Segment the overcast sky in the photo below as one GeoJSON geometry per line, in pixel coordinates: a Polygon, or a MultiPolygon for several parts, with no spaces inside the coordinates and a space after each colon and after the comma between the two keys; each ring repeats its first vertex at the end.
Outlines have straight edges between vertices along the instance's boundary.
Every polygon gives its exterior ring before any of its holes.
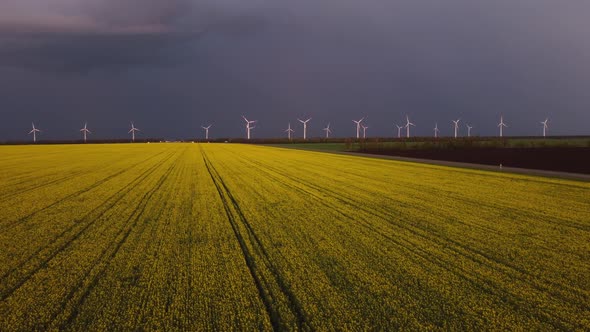
{"type": "Polygon", "coordinates": [[[281,137],[289,121],[299,137],[303,130],[296,118],[313,117],[308,126],[308,136],[322,136],[322,128],[330,121],[335,136],[353,136],[356,130],[351,120],[366,116],[367,135],[394,135],[394,122],[401,123],[407,113],[416,126],[412,133],[430,136],[436,121],[443,135],[452,135],[452,119],[462,118],[461,134],[467,133],[463,123],[474,125],[473,134],[495,135],[499,116],[504,114],[508,135],[540,135],[542,119],[550,117],[550,134],[590,134],[590,1],[580,0],[297,0],[1,0],[0,5],[0,139],[26,139],[32,120],[43,131],[43,139],[79,138],[78,130],[87,120],[95,138],[126,138],[129,122],[134,120],[145,136],[173,139],[203,136],[200,126],[212,123],[211,137],[245,137],[242,115],[259,121],[253,137],[281,137]]]}

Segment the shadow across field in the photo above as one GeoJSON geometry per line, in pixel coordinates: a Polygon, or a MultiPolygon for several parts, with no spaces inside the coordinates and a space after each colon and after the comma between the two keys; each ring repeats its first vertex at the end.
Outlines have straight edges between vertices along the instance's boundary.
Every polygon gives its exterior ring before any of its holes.
{"type": "Polygon", "coordinates": [[[590,148],[580,147],[557,147],[535,148],[506,148],[488,147],[445,149],[391,149],[389,148],[381,149],[377,147],[366,147],[360,149],[359,152],[372,154],[447,161],[489,165],[544,170],[573,173],[590,174],[590,148]]]}
{"type": "Polygon", "coordinates": [[[559,137],[545,138],[525,137],[503,138],[439,138],[385,139],[376,138],[356,140],[347,140],[343,142],[312,142],[277,145],[276,146],[318,151],[358,153],[424,160],[480,165],[501,166],[507,168],[517,168],[579,174],[590,174],[590,139],[586,137],[559,137]]]}

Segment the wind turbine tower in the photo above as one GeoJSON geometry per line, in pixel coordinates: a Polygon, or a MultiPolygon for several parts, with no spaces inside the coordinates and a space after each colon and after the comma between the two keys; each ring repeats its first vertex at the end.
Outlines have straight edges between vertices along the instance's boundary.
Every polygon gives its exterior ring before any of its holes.
{"type": "Polygon", "coordinates": [[[542,121],[541,124],[543,124],[543,137],[546,137],[546,132],[548,128],[548,118],[546,118],[545,121],[542,121]]]}
{"type": "Polygon", "coordinates": [[[438,138],[438,135],[440,131],[438,127],[438,125],[436,122],[434,129],[434,137],[437,138],[438,138]]]}
{"type": "Polygon", "coordinates": [[[411,122],[410,121],[408,116],[406,116],[407,120],[407,122],[405,126],[407,130],[407,138],[411,137],[410,136],[410,126],[414,126],[416,125],[411,122]]]}
{"type": "Polygon", "coordinates": [[[471,129],[473,129],[473,127],[467,124],[466,124],[468,131],[468,137],[471,137],[471,129]]]}
{"type": "Polygon", "coordinates": [[[363,139],[367,138],[366,137],[366,129],[370,128],[367,126],[361,125],[363,130],[363,139]]]}
{"type": "Polygon", "coordinates": [[[397,137],[400,138],[401,138],[401,129],[405,127],[401,126],[400,126],[396,124],[394,124],[397,128],[398,129],[398,133],[397,137]]]}
{"type": "Polygon", "coordinates": [[[139,132],[140,131],[139,129],[135,127],[133,122],[131,122],[131,128],[129,132],[127,132],[132,134],[132,142],[136,141],[135,140],[135,132],[139,132]]]}
{"type": "Polygon", "coordinates": [[[508,127],[503,121],[503,116],[501,116],[500,123],[499,122],[498,126],[500,129],[500,137],[503,137],[503,129],[504,127],[508,127]]]}
{"type": "Polygon", "coordinates": [[[458,134],[458,129],[459,125],[458,124],[460,121],[460,119],[456,120],[451,121],[454,123],[454,137],[457,138],[458,134]]]}
{"type": "Polygon", "coordinates": [[[309,119],[305,120],[298,119],[298,121],[302,123],[304,128],[303,133],[303,139],[306,140],[306,136],[307,124],[312,118],[307,118],[309,119]]]}
{"type": "Polygon", "coordinates": [[[247,135],[247,139],[250,140],[251,135],[250,134],[251,129],[252,129],[256,128],[251,126],[250,125],[257,122],[257,120],[254,120],[250,121],[244,116],[241,117],[245,120],[246,124],[247,135]]]}
{"type": "Polygon", "coordinates": [[[204,127],[206,126],[201,126],[201,128],[205,130],[206,137],[204,138],[207,140],[209,140],[209,136],[208,134],[210,127],[211,129],[212,124],[208,125],[210,126],[204,127]]]}
{"type": "Polygon", "coordinates": [[[41,131],[35,127],[34,123],[32,123],[32,129],[29,133],[29,134],[33,134],[33,139],[35,144],[36,142],[36,133],[41,131]]]}
{"type": "Polygon", "coordinates": [[[294,131],[291,127],[289,122],[288,124],[288,128],[284,131],[288,133],[288,139],[291,140],[291,136],[294,131]]]}
{"type": "Polygon", "coordinates": [[[356,138],[359,139],[360,137],[360,131],[361,123],[364,119],[364,117],[362,118],[361,119],[357,121],[358,120],[352,120],[355,124],[356,122],[356,138]]]}
{"type": "Polygon", "coordinates": [[[332,132],[330,128],[330,123],[328,123],[327,127],[323,128],[323,129],[326,133],[326,139],[328,139],[329,138],[329,134],[333,133],[332,132]]]}
{"type": "Polygon", "coordinates": [[[87,129],[87,123],[85,123],[84,127],[79,131],[83,133],[84,143],[88,142],[87,141],[87,134],[89,134],[92,132],[87,129]]]}

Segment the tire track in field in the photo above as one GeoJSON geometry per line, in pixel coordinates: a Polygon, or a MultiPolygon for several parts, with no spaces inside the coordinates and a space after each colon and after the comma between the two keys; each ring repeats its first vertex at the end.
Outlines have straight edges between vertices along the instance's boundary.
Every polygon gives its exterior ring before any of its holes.
{"type": "MultiPolygon", "coordinates": [[[[447,249],[464,258],[480,265],[489,267],[498,266],[503,273],[512,276],[516,275],[519,280],[528,280],[527,284],[541,293],[550,294],[568,304],[576,303],[575,299],[569,299],[567,293],[559,290],[566,289],[574,293],[573,298],[587,297],[578,290],[567,285],[560,284],[545,278],[533,275],[527,271],[506,261],[498,259],[476,248],[470,247],[455,240],[444,238],[438,234],[431,232],[428,228],[416,226],[412,227],[405,224],[394,223],[389,220],[387,211],[380,208],[374,209],[368,209],[357,202],[336,192],[307,181],[304,182],[281,169],[275,168],[267,164],[240,156],[241,161],[255,165],[257,170],[264,173],[270,178],[274,178],[277,183],[284,183],[284,179],[310,188],[320,193],[324,193],[343,204],[350,206],[367,214],[383,220],[395,227],[409,232],[414,236],[428,242],[433,242],[447,249]],[[551,290],[538,281],[542,281],[556,288],[551,290]],[[447,246],[445,242],[453,243],[457,247],[447,246]]],[[[462,272],[452,272],[458,277],[471,283],[478,288],[483,290],[508,304],[517,310],[524,310],[530,315],[559,329],[568,329],[563,324],[564,320],[552,312],[546,311],[538,312],[523,308],[524,299],[518,295],[510,293],[512,298],[506,298],[505,289],[489,285],[489,280],[485,280],[473,272],[468,272],[452,263],[441,258],[437,258],[438,263],[431,258],[432,254],[409,241],[404,240],[407,245],[402,244],[376,228],[369,222],[344,214],[337,207],[325,202],[324,197],[312,191],[293,185],[289,187],[304,194],[317,198],[316,202],[350,219],[363,222],[364,227],[397,244],[408,251],[408,253],[416,255],[415,250],[423,251],[424,255],[417,255],[428,261],[449,271],[448,266],[453,266],[462,272]],[[469,277],[475,279],[470,281],[469,277]],[[480,281],[480,284],[474,281],[480,281]]],[[[408,204],[404,204],[408,207],[414,208],[408,204]]]]}
{"type": "MultiPolygon", "coordinates": [[[[431,241],[451,251],[467,260],[511,276],[515,276],[522,281],[527,280],[527,285],[539,292],[548,294],[570,305],[577,303],[579,298],[588,298],[578,289],[552,280],[544,277],[531,274],[526,270],[505,260],[493,256],[479,249],[445,237],[433,232],[429,228],[418,225],[400,224],[394,223],[389,220],[387,211],[379,207],[375,210],[367,209],[358,205],[350,198],[341,196],[338,192],[327,190],[332,197],[376,217],[381,218],[393,226],[408,231],[413,235],[426,241],[431,241]],[[555,288],[553,289],[547,288],[546,283],[555,288]],[[456,246],[447,246],[446,241],[456,246]],[[568,294],[566,290],[574,294],[568,294]]],[[[453,273],[458,277],[468,280],[476,287],[482,289],[487,288],[487,293],[494,295],[499,299],[517,309],[522,308],[522,304],[527,302],[521,296],[511,293],[512,299],[506,298],[505,290],[501,287],[489,285],[489,281],[470,271],[466,271],[457,265],[452,263],[453,259],[446,261],[440,257],[436,259],[445,265],[435,264],[442,266],[453,266],[462,273],[453,273]],[[482,284],[466,279],[467,275],[482,284]]],[[[565,329],[562,323],[567,321],[562,319],[553,312],[548,310],[541,313],[537,312],[532,312],[528,309],[523,309],[529,314],[536,317],[540,320],[560,329],[565,329]]],[[[433,256],[433,254],[407,241],[413,250],[422,251],[426,256],[422,256],[425,260],[435,263],[429,256],[433,256]]],[[[278,170],[274,167],[273,171],[298,183],[302,183],[299,179],[285,174],[283,170],[278,170]]],[[[323,192],[323,188],[311,182],[304,182],[305,186],[323,192]]],[[[255,161],[251,161],[259,166],[258,169],[266,167],[273,168],[255,161]]],[[[320,199],[322,198],[309,191],[302,191],[320,199]]],[[[418,210],[428,215],[428,210],[424,208],[418,210]]],[[[407,207],[415,208],[413,205],[403,204],[407,207]]],[[[372,224],[365,223],[372,229],[372,224]]],[[[383,235],[380,231],[374,230],[383,235]]]]}
{"type": "MultiPolygon", "coordinates": [[[[142,326],[142,322],[147,320],[145,316],[150,314],[150,309],[155,309],[149,307],[149,302],[154,286],[156,287],[154,280],[157,275],[157,270],[158,264],[162,264],[159,260],[161,253],[160,247],[161,249],[165,240],[161,232],[171,225],[171,221],[169,218],[165,218],[165,223],[158,223],[152,231],[150,242],[150,248],[153,248],[156,253],[154,257],[151,265],[144,266],[140,271],[143,276],[143,270],[147,271],[146,278],[144,278],[146,287],[142,287],[142,291],[140,291],[139,296],[138,314],[133,318],[135,321],[135,326],[142,326]]],[[[158,220],[169,206],[164,204],[157,214],[154,219],[158,220]]],[[[176,192],[173,186],[166,193],[168,198],[176,192]]],[[[177,176],[182,174],[183,168],[178,169],[177,176]]],[[[148,254],[147,249],[143,254],[144,259],[148,254]]],[[[176,177],[173,177],[170,181],[175,182],[176,177]]],[[[179,166],[176,162],[174,166],[179,166]]],[[[171,297],[167,297],[168,302],[171,297]]],[[[169,303],[167,303],[167,311],[168,309],[169,303]]],[[[145,226],[142,230],[142,234],[145,228],[145,226]]],[[[143,261],[148,262],[145,258],[143,261]]],[[[180,181],[175,183],[181,183],[181,179],[180,181]]]]}
{"type": "MultiPolygon", "coordinates": [[[[33,275],[42,268],[61,251],[71,244],[75,240],[81,236],[86,230],[94,224],[105,214],[122,198],[129,192],[132,190],[133,186],[149,176],[153,171],[167,160],[171,158],[172,153],[168,158],[153,166],[140,175],[127,186],[123,188],[111,196],[103,203],[91,211],[77,223],[68,228],[61,233],[50,243],[46,246],[42,247],[30,256],[23,262],[0,277],[0,281],[4,282],[8,277],[9,279],[11,273],[15,273],[26,264],[34,259],[39,253],[48,248],[67,233],[72,230],[82,225],[82,228],[78,229],[74,235],[54,251],[49,253],[49,255],[39,263],[39,265],[33,268],[34,270],[27,274],[24,280],[14,289],[9,293],[12,293],[29,279],[33,275]],[[81,222],[88,218],[91,214],[106,206],[106,208],[93,220],[89,223],[85,225],[81,222]],[[107,204],[111,198],[117,198],[111,204],[107,204]]],[[[3,300],[12,294],[5,295],[4,292],[0,292],[0,300],[3,300]]]]}
{"type": "MultiPolygon", "coordinates": [[[[318,195],[314,192],[303,189],[296,186],[292,186],[291,189],[295,188],[295,190],[305,195],[317,198],[315,201],[328,209],[333,211],[349,220],[354,220],[360,222],[359,226],[379,235],[385,239],[396,245],[410,256],[419,257],[436,266],[440,266],[447,270],[445,263],[440,263],[431,259],[427,253],[423,255],[415,252],[417,249],[422,250],[409,241],[402,239],[398,240],[375,228],[373,224],[365,220],[360,220],[356,217],[345,213],[334,205],[325,202],[325,197],[318,195]]],[[[276,175],[285,175],[283,174],[274,174],[263,168],[268,168],[267,165],[259,163],[253,163],[257,165],[256,170],[264,172],[268,177],[266,178],[273,178],[279,183],[285,183],[276,175]]],[[[409,298],[414,298],[416,294],[405,289],[410,289],[414,286],[402,278],[397,281],[409,287],[405,288],[400,288],[400,291],[406,293],[409,298]]],[[[479,286],[472,280],[463,275],[459,275],[459,277],[476,286],[479,286]]],[[[343,204],[350,205],[348,202],[342,201],[339,198],[341,197],[334,197],[343,204]]],[[[372,212],[372,216],[381,217],[373,212],[372,212]]],[[[241,159],[246,162],[252,162],[248,159],[241,159]]],[[[364,212],[371,212],[370,209],[364,212]]]]}
{"type": "MultiPolygon", "coordinates": [[[[532,274],[525,269],[502,259],[493,256],[480,249],[467,245],[451,238],[445,237],[433,232],[426,227],[420,227],[420,225],[408,226],[408,223],[395,223],[390,221],[388,211],[380,207],[373,209],[369,209],[360,205],[353,199],[341,195],[335,191],[324,188],[311,182],[303,182],[299,179],[289,175],[282,170],[266,165],[256,161],[247,160],[258,166],[256,169],[264,171],[269,177],[273,177],[281,184],[280,175],[292,181],[303,185],[322,193],[327,192],[329,196],[344,204],[355,208],[375,217],[382,219],[392,226],[408,231],[413,235],[426,241],[431,241],[452,251],[456,254],[483,266],[491,267],[495,266],[500,267],[493,269],[502,271],[502,273],[510,275],[517,275],[520,280],[530,280],[528,285],[540,292],[549,294],[567,303],[575,303],[578,297],[587,298],[587,295],[581,293],[579,289],[565,284],[556,282],[550,279],[532,274]],[[554,287],[554,289],[549,288],[539,281],[554,287]],[[448,246],[446,242],[452,243],[456,247],[448,246]],[[564,290],[567,290],[575,295],[569,295],[564,290]],[[265,168],[273,171],[265,171],[265,168]]],[[[314,192],[293,186],[305,194],[317,197],[319,202],[323,205],[339,212],[336,206],[332,206],[324,201],[322,196],[318,195],[314,192]]],[[[377,231],[371,224],[364,222],[373,230],[384,235],[381,231],[377,231]]],[[[428,209],[417,209],[427,214],[430,213],[428,209]]],[[[404,206],[414,209],[415,207],[405,203],[404,206]]],[[[357,220],[357,219],[351,216],[352,220],[357,220]]],[[[412,248],[417,248],[414,244],[412,248]]],[[[552,248],[544,247],[549,250],[552,248]]],[[[451,264],[450,261],[446,264],[451,264]]]]}
{"type": "MultiPolygon", "coordinates": [[[[433,257],[430,253],[411,242],[402,238],[398,239],[393,237],[378,229],[371,223],[365,220],[343,212],[335,206],[325,202],[324,197],[318,195],[314,192],[303,189],[296,186],[291,186],[297,191],[318,199],[316,201],[326,208],[333,211],[347,219],[360,222],[359,226],[382,237],[395,245],[408,255],[421,259],[449,272],[484,292],[493,295],[498,295],[497,291],[491,287],[487,287],[476,282],[482,280],[476,275],[471,277],[476,280],[470,279],[469,273],[463,274],[453,270],[449,267],[447,262],[438,258],[433,257]]],[[[399,288],[399,291],[404,292],[410,298],[414,298],[416,294],[407,290],[415,287],[403,278],[396,280],[401,284],[407,286],[399,288]]],[[[282,183],[280,179],[275,174],[264,171],[269,177],[274,178],[280,183],[282,183]]],[[[379,218],[383,218],[383,216],[377,215],[374,211],[362,209],[365,212],[379,218]]],[[[345,205],[351,205],[349,202],[341,201],[340,197],[333,197],[345,205]]],[[[258,164],[257,171],[262,169],[267,165],[258,164]]],[[[463,272],[467,272],[463,269],[459,268],[463,272]]],[[[359,208],[355,204],[354,208],[359,208]]],[[[332,271],[325,271],[329,273],[332,271]]]]}
{"type": "MultiPolygon", "coordinates": [[[[20,189],[21,190],[17,189],[13,191],[4,191],[2,195],[0,195],[0,204],[12,198],[16,195],[20,195],[34,190],[55,184],[58,184],[64,182],[77,176],[80,174],[87,173],[88,171],[86,168],[85,170],[79,171],[50,181],[29,187],[20,189]]],[[[26,183],[30,181],[30,179],[25,180],[12,184],[8,184],[12,187],[17,186],[23,183],[26,183]]]]}
{"type": "MultiPolygon", "coordinates": [[[[451,193],[447,191],[443,191],[446,196],[450,196],[454,199],[458,199],[462,201],[470,203],[474,206],[484,206],[490,209],[495,210],[499,209],[504,210],[508,208],[504,205],[491,203],[490,201],[484,200],[479,200],[467,195],[462,195],[455,193],[451,193]]],[[[565,227],[572,228],[577,230],[588,231],[590,230],[590,226],[572,221],[568,219],[558,218],[553,217],[550,224],[552,226],[556,224],[565,227]]],[[[340,169],[339,174],[343,175],[354,176],[359,181],[365,181],[366,178],[353,171],[345,169],[340,169]]],[[[433,189],[432,186],[422,185],[416,183],[412,183],[413,190],[418,193],[433,189]]],[[[535,211],[527,211],[536,219],[541,219],[546,216],[535,211]]],[[[443,170],[447,172],[456,172],[474,175],[472,172],[458,171],[455,169],[450,168],[443,170]]],[[[478,172],[477,176],[496,178],[499,175],[489,174],[479,174],[478,172]]],[[[528,179],[526,179],[518,179],[521,181],[545,183],[545,181],[528,179]]],[[[514,214],[520,214],[520,210],[517,208],[509,207],[510,211],[514,214]]],[[[566,185],[569,187],[579,188],[579,186],[573,185],[566,185]]],[[[432,168],[424,164],[420,165],[429,169],[433,169],[432,168]]],[[[420,209],[420,206],[411,206],[416,209],[420,209]]],[[[321,173],[315,172],[316,176],[321,176],[321,173]]],[[[424,207],[422,211],[428,211],[424,207]]],[[[372,180],[378,181],[376,178],[372,180]]],[[[547,224],[545,221],[543,224],[547,224]]],[[[332,155],[333,157],[337,155],[332,155]]]]}
{"type": "MultiPolygon", "coordinates": [[[[320,193],[328,193],[329,196],[343,204],[353,207],[375,217],[383,219],[393,226],[404,229],[425,240],[433,240],[438,244],[444,245],[446,240],[466,251],[483,257],[500,265],[504,265],[530,277],[537,278],[538,277],[519,267],[503,260],[499,260],[480,250],[468,246],[455,240],[453,240],[432,232],[429,228],[417,226],[409,227],[405,224],[392,223],[389,220],[390,215],[386,209],[379,207],[375,209],[370,209],[358,204],[358,202],[337,192],[307,181],[302,181],[301,179],[284,172],[284,170],[242,157],[243,162],[249,162],[255,165],[258,170],[266,173],[269,177],[273,177],[281,184],[284,177],[292,182],[308,187],[320,193]]],[[[305,194],[317,197],[319,202],[323,205],[337,211],[337,206],[333,206],[323,201],[322,196],[300,187],[292,186],[299,191],[305,194]]],[[[410,204],[399,202],[395,202],[407,208],[416,209],[426,214],[432,214],[425,208],[417,208],[410,204]]],[[[544,278],[543,280],[555,286],[562,286],[544,278]]],[[[473,258],[473,254],[468,256],[460,252],[456,252],[468,258],[473,258]]],[[[488,265],[480,261],[476,261],[484,265],[488,265]]],[[[552,248],[546,247],[544,248],[549,250],[552,248]]]]}
{"type": "MultiPolygon", "coordinates": [[[[68,306],[69,302],[74,302],[71,306],[71,310],[65,319],[59,325],[59,330],[63,330],[76,319],[79,314],[79,310],[92,291],[97,285],[101,277],[104,275],[112,260],[117,254],[130,236],[131,232],[135,230],[141,219],[152,197],[161,187],[176,166],[176,162],[182,155],[181,153],[171,164],[162,175],[155,185],[140,198],[139,203],[124,223],[123,226],[113,238],[118,239],[105,248],[89,269],[79,281],[70,291],[59,306],[60,310],[55,312],[50,321],[53,325],[58,317],[68,306]],[[82,290],[81,288],[84,284],[88,279],[88,286],[82,290]]],[[[140,232],[145,230],[148,223],[144,222],[140,232]]]]}
{"type": "Polygon", "coordinates": [[[257,288],[271,322],[274,331],[279,331],[292,328],[288,324],[288,319],[285,314],[290,314],[294,316],[298,330],[311,330],[308,320],[300,303],[288,286],[273,263],[269,255],[241,210],[238,204],[220,175],[201,148],[201,151],[205,165],[223,203],[226,214],[243,254],[247,266],[257,288]],[[282,312],[273,305],[283,297],[288,303],[290,312],[286,313],[282,312]],[[271,279],[265,277],[260,268],[265,268],[271,273],[271,279]],[[246,237],[242,233],[240,225],[246,230],[246,237]],[[248,244],[253,248],[254,252],[249,249],[248,244]],[[278,289],[280,293],[276,294],[274,289],[278,289]]]}
{"type": "Polygon", "coordinates": [[[18,219],[1,227],[0,226],[0,231],[4,231],[8,230],[25,222],[32,217],[65,201],[80,194],[87,192],[124,173],[128,172],[137,166],[142,164],[164,153],[164,151],[146,159],[114,173],[96,182],[89,186],[67,195],[52,203],[44,207],[34,211],[29,214],[18,219]]]}
{"type": "MultiPolygon", "coordinates": [[[[6,185],[12,187],[17,186],[21,184],[29,182],[33,179],[38,178],[37,174],[47,168],[39,167],[40,168],[35,168],[25,173],[18,174],[18,178],[16,183],[9,183],[6,185]]],[[[33,189],[36,189],[61,180],[63,178],[59,178],[50,181],[51,183],[48,182],[35,185],[33,187],[25,188],[19,191],[18,188],[14,191],[8,194],[3,193],[0,196],[0,202],[6,201],[5,197],[29,191],[33,189]]],[[[23,167],[19,165],[11,168],[3,168],[4,171],[10,172],[14,169],[20,169],[23,167]]],[[[63,172],[56,171],[49,176],[57,176],[63,172]]],[[[88,171],[87,170],[77,171],[77,173],[82,173],[88,171]]],[[[71,175],[66,175],[65,178],[71,178],[71,175]]],[[[23,162],[29,162],[29,161],[23,158],[23,162]]]]}
{"type": "MultiPolygon", "coordinates": [[[[0,204],[10,199],[15,195],[20,195],[34,190],[52,185],[61,183],[73,178],[81,174],[92,172],[97,168],[99,169],[104,166],[102,165],[90,169],[88,168],[81,170],[79,170],[71,174],[51,180],[47,182],[42,183],[25,188],[17,189],[11,192],[3,192],[0,196],[0,204]]],[[[29,182],[36,177],[28,178],[21,181],[14,183],[8,185],[12,187],[17,186],[21,184],[29,182]]],[[[37,174],[38,170],[27,172],[26,176],[37,174]]],[[[58,175],[62,172],[56,172],[52,176],[58,175]]],[[[165,152],[163,150],[160,154],[165,152]]],[[[108,165],[113,165],[111,164],[105,164],[108,165]]],[[[130,166],[134,167],[135,165],[130,166]]]]}
{"type": "MultiPolygon", "coordinates": [[[[303,182],[298,178],[285,173],[283,169],[278,169],[254,160],[242,157],[242,161],[257,165],[256,169],[275,179],[279,183],[283,183],[281,176],[294,182],[310,188],[322,193],[327,192],[329,196],[344,204],[348,205],[369,215],[382,219],[392,226],[408,231],[414,236],[428,242],[433,242],[452,251],[457,255],[480,265],[489,267],[498,266],[501,272],[508,275],[516,275],[521,280],[529,280],[528,285],[540,292],[550,294],[566,303],[576,303],[577,298],[588,298],[579,289],[539,276],[534,275],[522,268],[504,260],[500,260],[476,248],[471,247],[450,238],[444,238],[438,234],[431,232],[428,228],[416,226],[412,227],[405,224],[394,223],[389,220],[387,211],[383,209],[369,209],[362,206],[352,199],[341,195],[337,192],[327,189],[310,182],[303,182]],[[548,284],[556,288],[550,289],[538,281],[548,284]],[[447,246],[445,240],[456,246],[457,247],[447,246]],[[568,295],[563,289],[570,291],[575,295],[568,295]]],[[[322,196],[294,185],[290,187],[300,192],[317,198],[317,202],[345,216],[338,208],[325,202],[322,196]]],[[[351,216],[346,216],[352,220],[362,221],[366,227],[387,239],[392,240],[389,236],[374,227],[371,223],[351,216]]],[[[407,240],[408,246],[400,245],[411,253],[415,250],[423,251],[427,255],[433,255],[420,247],[407,240]]],[[[489,283],[477,275],[457,267],[460,270],[476,280],[485,283],[489,283]]],[[[502,298],[506,298],[501,290],[492,289],[489,293],[502,298]]],[[[546,315],[557,319],[559,325],[561,320],[551,312],[546,311],[546,315]]],[[[520,304],[514,301],[507,301],[515,308],[519,308],[520,304]]],[[[537,312],[535,315],[542,321],[549,322],[537,312]]],[[[438,258],[443,264],[454,265],[451,260],[446,263],[443,259],[438,258]]],[[[422,256],[428,261],[435,262],[426,256],[422,256]]],[[[522,300],[518,295],[510,294],[516,298],[522,300]]],[[[465,278],[458,273],[454,273],[459,277],[465,278]]],[[[414,208],[406,203],[405,206],[414,208]]],[[[564,328],[560,324],[557,328],[564,328]]],[[[422,209],[424,213],[428,212],[422,209]]]]}
{"type": "MultiPolygon", "coordinates": [[[[33,184],[32,186],[24,188],[17,188],[11,192],[5,191],[0,195],[0,203],[1,203],[11,198],[10,196],[18,195],[32,190],[47,186],[52,184],[64,182],[81,173],[87,172],[89,170],[85,169],[76,171],[75,174],[71,174],[39,184],[33,184]]],[[[17,178],[12,180],[18,181],[13,183],[6,183],[5,187],[13,187],[18,186],[24,183],[27,183],[39,177],[35,175],[47,168],[39,167],[40,168],[35,168],[23,173],[18,174],[17,178]]],[[[22,169],[22,165],[16,165],[12,167],[3,167],[1,170],[12,174],[13,169],[22,169]]],[[[57,171],[48,175],[49,177],[59,176],[61,172],[57,171]]],[[[32,161],[23,158],[21,161],[27,163],[32,161]]]]}
{"type": "Polygon", "coordinates": [[[77,239],[103,216],[125,196],[134,189],[135,185],[154,173],[156,169],[172,158],[175,153],[171,153],[165,159],[146,170],[130,183],[109,197],[100,205],[88,213],[76,223],[66,229],[47,245],[38,249],[25,260],[18,265],[8,271],[0,277],[0,286],[4,286],[7,279],[18,279],[15,284],[5,289],[0,288],[0,301],[3,301],[11,295],[35,274],[44,267],[57,255],[77,239]],[[31,271],[20,277],[11,277],[20,271],[26,264],[31,262],[42,252],[55,244],[57,240],[65,236],[76,228],[80,228],[75,230],[73,236],[68,239],[45,257],[39,262],[33,266],[31,271]],[[83,222],[97,211],[101,212],[91,221],[85,224],[83,222]]]}

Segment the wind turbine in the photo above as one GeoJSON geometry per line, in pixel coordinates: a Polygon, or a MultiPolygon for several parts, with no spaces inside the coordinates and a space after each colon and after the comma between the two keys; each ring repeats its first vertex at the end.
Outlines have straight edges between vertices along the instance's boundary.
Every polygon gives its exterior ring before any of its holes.
{"type": "Polygon", "coordinates": [[[361,126],[363,130],[363,139],[367,138],[366,137],[366,129],[370,128],[367,126],[365,126],[361,124],[361,126]]]}
{"type": "Polygon", "coordinates": [[[132,134],[132,142],[136,141],[135,140],[135,134],[136,130],[137,132],[141,131],[139,129],[135,127],[133,122],[131,122],[131,128],[129,132],[127,132],[132,134]]]}
{"type": "Polygon", "coordinates": [[[438,138],[438,133],[441,131],[438,129],[438,125],[436,122],[434,130],[434,137],[437,138],[438,138]]]}
{"type": "Polygon", "coordinates": [[[458,132],[458,124],[460,121],[460,119],[456,120],[451,121],[454,123],[454,137],[457,138],[458,132]]]}
{"type": "Polygon", "coordinates": [[[254,129],[255,127],[256,126],[252,127],[250,125],[257,122],[257,120],[254,120],[250,121],[244,116],[242,116],[246,123],[247,135],[247,139],[250,140],[250,133],[251,129],[254,129]]]}
{"type": "Polygon", "coordinates": [[[400,126],[396,124],[393,124],[397,127],[398,131],[398,138],[401,138],[401,129],[405,127],[401,126],[400,126]]]}
{"type": "Polygon", "coordinates": [[[355,120],[351,120],[357,125],[356,128],[356,138],[359,139],[360,137],[360,131],[361,123],[364,119],[364,117],[362,118],[361,119],[357,121],[355,120]]]}
{"type": "Polygon", "coordinates": [[[202,126],[200,127],[205,130],[206,136],[206,140],[210,139],[209,138],[208,134],[209,130],[209,129],[212,125],[211,123],[210,125],[206,127],[202,126]]]}
{"type": "Polygon", "coordinates": [[[87,129],[87,123],[85,123],[84,127],[79,131],[83,133],[84,142],[86,143],[87,139],[87,134],[89,134],[92,132],[87,129]]]}
{"type": "Polygon", "coordinates": [[[410,136],[410,126],[415,126],[415,124],[411,123],[408,116],[406,116],[407,120],[407,122],[405,126],[407,130],[407,138],[411,137],[410,136]]]}
{"type": "Polygon", "coordinates": [[[508,127],[503,121],[503,116],[501,116],[500,123],[499,122],[498,126],[500,129],[500,137],[503,137],[503,129],[504,127],[508,127]]]}
{"type": "Polygon", "coordinates": [[[326,127],[323,129],[326,133],[326,139],[330,138],[329,137],[329,134],[333,132],[331,131],[330,127],[330,123],[328,123],[327,127],[326,127]]]}
{"type": "Polygon", "coordinates": [[[33,122],[32,125],[32,129],[29,133],[29,134],[33,134],[34,143],[35,141],[36,143],[36,134],[37,132],[41,132],[41,130],[37,129],[34,124],[33,122]]]}
{"type": "Polygon", "coordinates": [[[545,121],[542,121],[541,124],[543,124],[543,137],[546,137],[546,131],[548,128],[548,118],[546,118],[545,121]]]}
{"type": "Polygon", "coordinates": [[[308,119],[304,121],[305,120],[298,119],[298,121],[302,123],[304,127],[303,138],[305,141],[306,139],[306,133],[307,123],[313,118],[308,118],[308,119]]]}
{"type": "Polygon", "coordinates": [[[288,128],[284,131],[288,133],[288,139],[291,140],[291,136],[294,131],[295,130],[291,129],[290,123],[288,123],[288,128]]]}
{"type": "Polygon", "coordinates": [[[468,137],[471,137],[471,130],[473,127],[467,124],[466,124],[468,131],[468,137]]]}

